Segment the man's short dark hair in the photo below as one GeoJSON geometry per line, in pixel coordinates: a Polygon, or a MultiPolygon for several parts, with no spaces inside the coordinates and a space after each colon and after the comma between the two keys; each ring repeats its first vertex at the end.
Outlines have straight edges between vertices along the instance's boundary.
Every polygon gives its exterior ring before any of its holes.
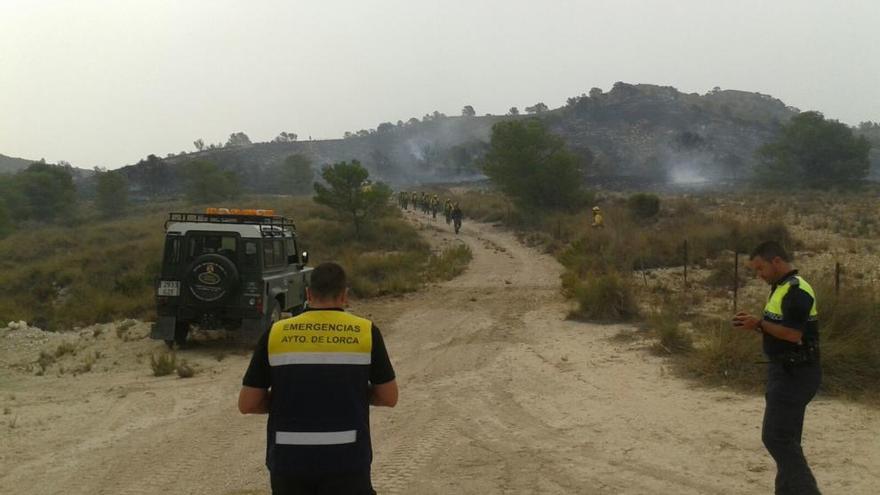
{"type": "Polygon", "coordinates": [[[313,271],[311,277],[310,287],[313,297],[323,300],[330,299],[334,299],[342,294],[346,287],[347,281],[345,271],[339,264],[331,262],[326,262],[317,266],[313,271]]]}
{"type": "Polygon", "coordinates": [[[749,259],[753,259],[760,256],[763,259],[768,262],[772,262],[775,257],[779,257],[786,262],[790,262],[791,258],[785,249],[777,241],[765,241],[756,247],[752,252],[749,259]]]}

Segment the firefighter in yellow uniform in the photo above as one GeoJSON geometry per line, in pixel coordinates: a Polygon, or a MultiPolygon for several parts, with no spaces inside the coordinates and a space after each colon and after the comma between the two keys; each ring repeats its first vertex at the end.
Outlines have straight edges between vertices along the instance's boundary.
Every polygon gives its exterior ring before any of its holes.
{"type": "Polygon", "coordinates": [[[592,228],[604,228],[604,219],[600,209],[597,205],[592,208],[593,223],[591,225],[592,228]]]}
{"type": "Polygon", "coordinates": [[[335,263],[323,263],[313,270],[307,294],[309,308],[301,314],[275,323],[257,344],[239,395],[239,410],[246,414],[268,414],[266,464],[269,470],[273,495],[311,493],[375,494],[371,482],[372,449],[370,436],[369,405],[395,407],[398,393],[395,375],[380,332],[372,321],[344,312],[347,301],[346,277],[343,269],[335,263]]]}

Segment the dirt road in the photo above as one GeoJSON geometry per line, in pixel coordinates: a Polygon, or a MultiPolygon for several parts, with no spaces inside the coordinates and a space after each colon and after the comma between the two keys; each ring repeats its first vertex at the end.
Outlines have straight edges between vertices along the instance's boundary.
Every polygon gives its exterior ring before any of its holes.
{"type": "MultiPolygon", "coordinates": [[[[380,494],[504,494],[508,493],[587,494],[770,494],[774,469],[760,442],[761,397],[700,388],[669,375],[662,359],[646,353],[644,342],[614,338],[628,326],[602,326],[566,321],[567,304],[559,294],[559,265],[552,259],[522,246],[509,234],[486,225],[466,224],[460,236],[451,235],[444,224],[427,221],[423,232],[436,246],[463,241],[473,249],[474,259],[466,273],[456,279],[404,297],[354,304],[352,310],[375,320],[384,333],[401,385],[401,400],[398,408],[373,410],[374,482],[380,494]]],[[[179,355],[195,364],[199,373],[193,378],[151,377],[148,357],[164,345],[143,339],[148,326],[139,323],[92,327],[69,335],[49,334],[31,329],[0,329],[0,471],[0,494],[267,494],[263,457],[265,419],[238,415],[234,405],[248,353],[216,339],[202,342],[179,355]],[[53,351],[66,340],[75,344],[78,353],[62,356],[39,377],[33,364],[41,350],[53,351]],[[72,374],[96,349],[102,352],[88,373],[72,374]]],[[[874,494],[880,486],[880,410],[821,398],[809,407],[804,445],[825,494],[874,494]]]]}

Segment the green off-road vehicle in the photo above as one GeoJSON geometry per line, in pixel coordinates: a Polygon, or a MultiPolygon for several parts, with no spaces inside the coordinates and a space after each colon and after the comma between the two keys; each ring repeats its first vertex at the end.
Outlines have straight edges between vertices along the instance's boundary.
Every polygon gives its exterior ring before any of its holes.
{"type": "Polygon", "coordinates": [[[299,252],[294,222],[289,219],[276,215],[270,210],[243,210],[210,208],[204,213],[170,213],[165,225],[166,237],[160,276],[156,285],[157,319],[150,334],[153,339],[164,340],[169,347],[184,345],[193,324],[202,329],[224,329],[239,333],[240,340],[253,341],[264,331],[281,318],[281,312],[299,313],[304,309],[306,301],[305,290],[309,284],[312,268],[306,268],[308,252],[299,252]]]}

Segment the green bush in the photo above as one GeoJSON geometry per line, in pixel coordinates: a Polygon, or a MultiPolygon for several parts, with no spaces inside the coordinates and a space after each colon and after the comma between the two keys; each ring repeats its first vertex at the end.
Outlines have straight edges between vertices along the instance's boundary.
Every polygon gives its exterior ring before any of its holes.
{"type": "Polygon", "coordinates": [[[682,320],[682,315],[677,306],[670,302],[668,302],[653,312],[649,318],[649,326],[657,333],[658,341],[655,347],[658,351],[670,354],[677,354],[686,353],[693,350],[693,340],[690,334],[682,328],[681,324],[682,320]]]}
{"type": "Polygon", "coordinates": [[[176,371],[178,365],[176,355],[171,352],[166,352],[158,355],[152,354],[150,359],[150,363],[154,376],[158,377],[162,376],[166,376],[176,371]]]}
{"type": "MultiPolygon", "coordinates": [[[[734,286],[734,278],[736,278],[736,283],[738,287],[744,287],[747,281],[746,276],[745,269],[741,268],[736,272],[732,255],[729,258],[723,259],[715,264],[710,274],[705,281],[708,286],[712,287],[732,290],[734,286]]],[[[740,257],[741,264],[744,257],[740,257]]]]}
{"type": "Polygon", "coordinates": [[[638,316],[638,310],[632,286],[618,272],[609,272],[592,274],[583,279],[571,283],[569,274],[569,282],[575,299],[578,303],[578,308],[569,316],[577,318],[607,322],[618,321],[630,321],[638,316]]]}
{"type": "Polygon", "coordinates": [[[464,272],[472,258],[472,250],[465,244],[460,244],[446,249],[438,255],[433,255],[429,258],[425,272],[425,278],[430,281],[449,280],[464,272]]]}
{"type": "Polygon", "coordinates": [[[652,194],[638,193],[629,197],[627,201],[627,206],[632,216],[637,219],[642,220],[650,219],[656,216],[660,210],[660,198],[652,194]]]}
{"type": "Polygon", "coordinates": [[[698,324],[696,333],[697,339],[694,352],[686,353],[678,363],[687,374],[713,384],[721,384],[749,390],[756,390],[764,384],[766,373],[766,365],[758,364],[765,360],[761,351],[761,341],[752,333],[732,328],[728,320],[711,319],[698,324]]]}

